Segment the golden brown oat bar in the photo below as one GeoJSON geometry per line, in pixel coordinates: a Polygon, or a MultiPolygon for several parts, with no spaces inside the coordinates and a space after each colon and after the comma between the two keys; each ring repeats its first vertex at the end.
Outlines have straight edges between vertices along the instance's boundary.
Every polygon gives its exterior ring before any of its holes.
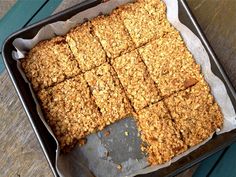
{"type": "Polygon", "coordinates": [[[33,86],[33,88],[37,91],[44,88],[51,86],[66,79],[76,75],[80,72],[77,63],[72,54],[67,43],[66,42],[64,37],[56,37],[52,39],[40,42],[27,54],[26,58],[22,59],[22,67],[27,77],[33,86]]]}
{"type": "Polygon", "coordinates": [[[75,57],[75,58],[78,62],[79,66],[83,72],[84,72],[100,65],[106,62],[106,56],[105,52],[102,48],[101,44],[99,42],[96,37],[91,34],[91,26],[89,22],[78,26],[70,31],[67,35],[66,39],[75,57]]]}
{"type": "Polygon", "coordinates": [[[96,103],[100,109],[100,110],[107,125],[128,115],[132,113],[133,111],[131,106],[123,90],[122,89],[118,79],[115,74],[114,71],[111,66],[107,64],[103,64],[103,65],[97,68],[85,73],[85,78],[89,85],[92,91],[92,93],[95,98],[96,103]]]}
{"type": "Polygon", "coordinates": [[[148,161],[153,165],[158,164],[162,164],[172,159],[176,155],[181,153],[187,149],[187,147],[181,139],[179,132],[176,128],[174,123],[172,121],[167,109],[162,101],[161,101],[146,108],[138,112],[137,124],[141,133],[141,138],[145,144],[141,149],[148,153],[148,161]]]}
{"type": "Polygon", "coordinates": [[[139,49],[139,54],[140,52],[142,58],[148,69],[152,78],[157,84],[159,89],[160,89],[163,96],[167,96],[173,93],[187,88],[197,83],[201,79],[200,70],[200,66],[196,64],[191,54],[186,47],[181,37],[177,31],[173,30],[171,33],[151,42],[144,46],[139,49]]]}
{"type": "Polygon", "coordinates": [[[67,80],[53,87],[46,89],[41,90],[38,94],[42,109],[47,121],[58,139],[60,144],[60,146],[63,150],[67,147],[73,146],[75,141],[76,141],[95,131],[99,126],[104,124],[97,107],[94,101],[89,92],[89,89],[87,84],[83,77],[84,76],[76,76],[75,78],[67,80]]]}
{"type": "Polygon", "coordinates": [[[165,5],[162,1],[158,0],[154,1],[150,1],[144,0],[146,1],[139,1],[135,3],[125,4],[127,5],[122,6],[113,12],[115,13],[113,14],[118,14],[121,16],[122,20],[136,46],[137,47],[138,47],[148,42],[154,38],[158,38],[160,37],[166,33],[172,28],[166,18],[166,9],[165,5]]]}
{"type": "Polygon", "coordinates": [[[135,50],[131,52],[123,55],[119,57],[112,61],[112,64],[118,74],[119,80],[120,78],[121,83],[126,91],[128,96],[136,111],[137,111],[161,99],[160,94],[149,74],[145,65],[142,61],[137,50],[135,50]]]}
{"type": "Polygon", "coordinates": [[[122,53],[129,50],[133,49],[134,46],[132,41],[121,20],[118,15],[112,14],[114,15],[104,16],[100,16],[91,21],[93,22],[92,23],[94,32],[99,39],[103,47],[106,52],[108,57],[113,58],[117,57],[118,56],[122,53]]]}
{"type": "Polygon", "coordinates": [[[185,142],[188,146],[193,146],[203,141],[208,138],[211,134],[215,132],[217,128],[222,128],[223,118],[220,109],[210,92],[209,88],[203,79],[194,86],[188,89],[175,94],[164,100],[170,110],[172,117],[175,121],[178,128],[182,134],[185,142]]]}

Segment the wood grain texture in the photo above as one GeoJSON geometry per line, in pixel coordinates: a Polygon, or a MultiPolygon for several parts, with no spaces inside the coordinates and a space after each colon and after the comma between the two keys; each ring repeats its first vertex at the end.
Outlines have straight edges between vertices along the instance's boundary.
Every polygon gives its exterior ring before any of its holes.
{"type": "Polygon", "coordinates": [[[0,19],[5,15],[7,11],[11,8],[16,1],[17,0],[0,0],[0,19]]]}
{"type": "Polygon", "coordinates": [[[52,173],[48,165],[45,157],[38,142],[24,111],[14,89],[9,77],[5,71],[0,77],[0,121],[1,119],[0,128],[0,166],[0,177],[26,176],[28,177],[33,176],[41,177],[48,176],[52,176],[52,173]]]}
{"type": "MultiPolygon", "coordinates": [[[[1,129],[0,138],[0,176],[44,176],[53,176],[48,165],[38,142],[31,127],[27,117],[23,110],[19,100],[6,72],[4,72],[0,77],[0,131],[1,129]]],[[[236,74],[235,66],[236,68],[236,18],[236,5],[235,0],[187,0],[188,3],[209,41],[216,53],[220,61],[233,83],[234,87],[236,87],[236,77],[233,76],[236,74]]],[[[64,0],[61,6],[56,10],[57,12],[78,2],[74,0],[64,0]]],[[[195,169],[195,167],[179,175],[179,177],[188,176],[192,176],[195,169]]]]}
{"type": "Polygon", "coordinates": [[[235,70],[236,64],[236,6],[236,1],[234,0],[187,0],[189,6],[200,25],[204,33],[209,41],[219,60],[230,79],[235,89],[236,87],[236,68],[235,70]]]}

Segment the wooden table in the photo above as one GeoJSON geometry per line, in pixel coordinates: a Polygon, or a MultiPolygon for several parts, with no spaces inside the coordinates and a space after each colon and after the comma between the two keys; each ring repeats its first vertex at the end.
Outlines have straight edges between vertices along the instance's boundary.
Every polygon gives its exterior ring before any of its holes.
{"type": "MultiPolygon", "coordinates": [[[[25,114],[13,87],[5,70],[0,75],[0,131],[0,176],[52,176],[52,174],[41,149],[33,131],[25,114]]],[[[236,0],[187,0],[188,3],[214,50],[235,88],[236,88],[236,69],[235,71],[236,63],[236,0]]],[[[15,30],[21,28],[26,25],[37,21],[51,14],[59,4],[60,1],[50,0],[32,0],[34,3],[24,0],[19,0],[6,17],[0,23],[0,35],[2,30],[4,27],[4,34],[9,33],[9,30],[15,30]],[[22,11],[27,11],[25,19],[19,21],[16,20],[20,12],[23,17],[22,11]],[[15,19],[15,23],[8,19],[15,19]]],[[[202,162],[193,176],[197,177],[212,176],[210,177],[220,176],[229,177],[236,173],[236,145],[232,145],[232,146],[224,150],[202,162]]],[[[57,12],[79,2],[75,0],[64,0],[56,10],[57,12]]],[[[192,176],[193,171],[197,168],[195,167],[179,175],[180,176],[192,176]]],[[[0,62],[0,69],[1,67],[1,60],[0,62]]]]}

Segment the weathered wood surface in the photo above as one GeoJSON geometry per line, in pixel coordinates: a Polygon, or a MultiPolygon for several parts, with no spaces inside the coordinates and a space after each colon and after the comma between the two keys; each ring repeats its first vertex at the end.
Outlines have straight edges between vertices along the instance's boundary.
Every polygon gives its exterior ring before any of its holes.
{"type": "Polygon", "coordinates": [[[219,60],[230,79],[233,84],[234,88],[236,88],[236,47],[236,0],[187,0],[191,10],[192,10],[194,15],[199,23],[216,54],[219,60]]]}
{"type": "MultiPolygon", "coordinates": [[[[0,176],[48,176],[52,176],[52,174],[41,149],[22,107],[13,87],[5,71],[0,77],[0,132],[0,176]]],[[[211,44],[234,86],[236,88],[236,77],[234,76],[236,72],[235,68],[236,66],[236,12],[236,5],[235,0],[187,0],[191,8],[199,23],[211,44]]],[[[56,11],[59,11],[78,2],[74,0],[65,0],[62,4],[56,11]]],[[[178,176],[190,176],[194,172],[195,168],[193,168],[178,176]]]]}
{"type": "Polygon", "coordinates": [[[51,172],[39,144],[22,107],[14,89],[12,84],[9,79],[9,78],[5,71],[0,77],[0,121],[1,119],[0,128],[0,177],[23,176],[27,177],[34,176],[40,177],[47,176],[52,176],[51,172]]]}

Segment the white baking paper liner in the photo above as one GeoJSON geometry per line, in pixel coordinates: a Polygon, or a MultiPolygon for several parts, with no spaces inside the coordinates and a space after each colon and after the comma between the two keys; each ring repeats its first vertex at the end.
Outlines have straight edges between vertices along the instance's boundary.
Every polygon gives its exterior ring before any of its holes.
{"type": "MultiPolygon", "coordinates": [[[[61,155],[59,149],[59,145],[49,126],[47,124],[43,116],[39,105],[29,82],[26,78],[20,66],[19,58],[24,58],[25,53],[33,47],[39,42],[46,39],[49,39],[57,35],[64,35],[73,27],[79,23],[83,23],[87,19],[91,19],[99,15],[100,13],[107,14],[120,5],[133,1],[131,0],[111,0],[77,14],[67,21],[60,21],[47,25],[41,29],[33,39],[26,39],[18,38],[14,40],[13,44],[17,50],[12,53],[14,59],[16,59],[18,63],[18,68],[25,80],[29,85],[37,106],[38,113],[48,130],[52,135],[57,143],[56,160],[56,166],[58,173],[62,176],[72,177],[76,176],[89,177],[95,175],[103,177],[120,176],[134,176],[140,174],[144,174],[152,172],[164,167],[168,166],[182,157],[185,156],[207,142],[211,137],[200,144],[191,148],[182,154],[174,158],[165,164],[153,166],[149,166],[145,158],[139,159],[130,159],[122,163],[122,171],[117,170],[117,164],[115,164],[110,160],[101,159],[101,155],[107,150],[102,144],[96,133],[90,136],[89,135],[87,144],[81,148],[76,148],[70,153],[66,155],[61,155]],[[94,151],[88,151],[92,146],[94,151]]],[[[212,71],[209,57],[199,38],[195,34],[179,21],[178,14],[178,0],[163,0],[167,7],[167,17],[170,22],[181,34],[188,48],[193,55],[197,63],[201,65],[201,69],[205,79],[210,86],[212,94],[219,105],[224,116],[224,121],[223,128],[217,131],[216,134],[221,134],[232,130],[236,128],[236,115],[231,101],[223,83],[212,71]]]]}

